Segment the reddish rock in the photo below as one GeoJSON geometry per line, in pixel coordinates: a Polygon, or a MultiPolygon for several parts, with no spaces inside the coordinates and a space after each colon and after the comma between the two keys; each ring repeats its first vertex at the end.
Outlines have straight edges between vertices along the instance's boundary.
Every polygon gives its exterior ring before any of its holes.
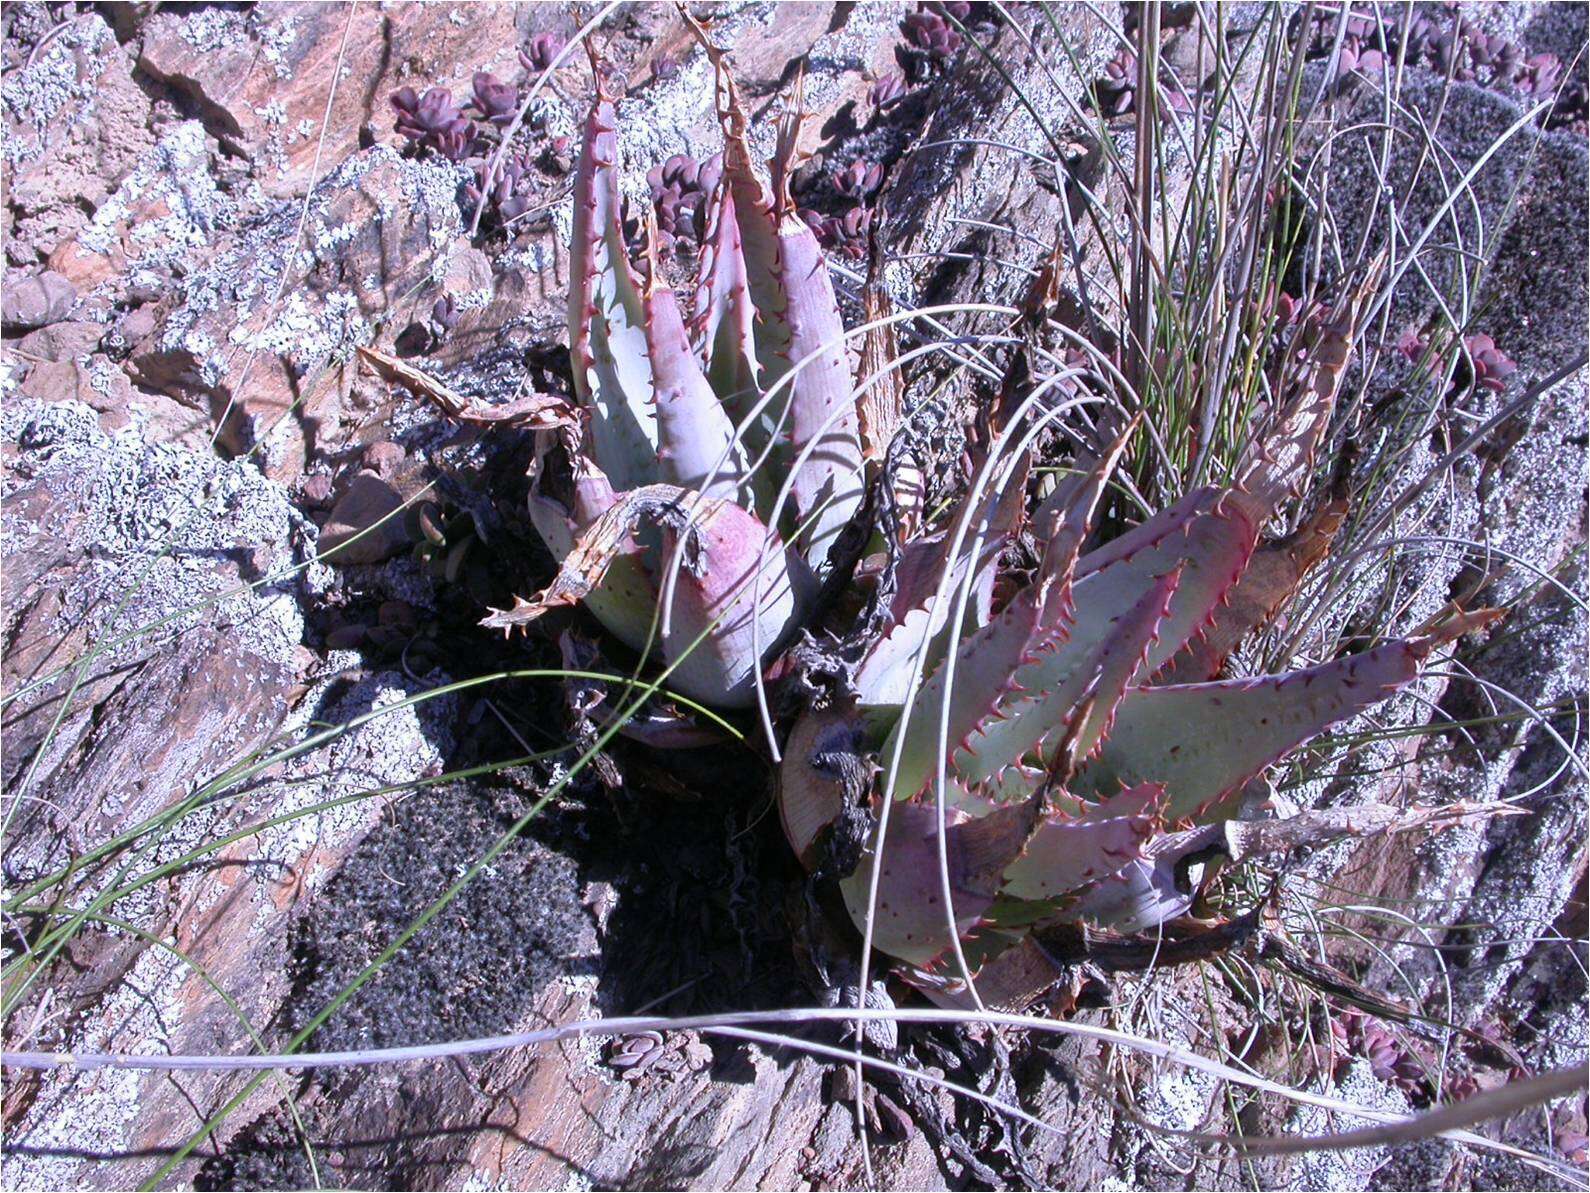
{"type": "Polygon", "coordinates": [[[39,328],[22,337],[17,345],[17,350],[25,356],[52,362],[70,361],[86,357],[98,347],[104,335],[105,326],[94,322],[66,321],[39,328]]]}
{"type": "Polygon", "coordinates": [[[320,534],[319,547],[322,556],[334,565],[355,565],[376,563],[397,554],[412,544],[402,495],[375,472],[365,470],[356,474],[347,489],[335,504],[320,534]]]}
{"type": "Polygon", "coordinates": [[[138,64],[151,75],[193,98],[223,142],[256,163],[260,184],[271,197],[299,194],[310,184],[317,148],[324,139],[321,174],[357,149],[360,128],[369,124],[378,140],[392,140],[393,114],[386,96],[403,85],[441,84],[463,94],[474,71],[482,68],[513,79],[521,74],[515,55],[521,6],[504,4],[422,4],[263,3],[243,12],[211,7],[198,12],[158,12],[146,22],[138,64]],[[343,72],[325,128],[321,124],[346,29],[343,72]]]}
{"type": "Polygon", "coordinates": [[[118,240],[109,245],[105,252],[94,251],[74,238],[58,245],[48,258],[49,268],[64,277],[80,290],[89,290],[115,277],[126,268],[127,259],[118,240]]]}
{"type": "Polygon", "coordinates": [[[112,193],[155,140],[149,129],[150,99],[131,77],[131,60],[100,16],[81,13],[49,40],[32,60],[7,76],[5,86],[5,162],[8,168],[6,199],[17,215],[6,250],[13,261],[37,260],[88,223],[89,215],[112,193]]]}
{"type": "Polygon", "coordinates": [[[431,278],[445,271],[453,254],[463,250],[456,191],[460,176],[451,165],[403,160],[387,147],[357,154],[327,178],[311,199],[300,250],[289,265],[286,254],[298,231],[300,205],[283,203],[185,279],[181,302],[163,313],[156,332],[135,348],[130,365],[137,380],[205,411],[221,426],[221,444],[234,453],[251,453],[268,476],[288,482],[302,473],[308,455],[344,445],[359,429],[363,417],[345,411],[345,400],[357,374],[355,348],[376,343],[378,327],[391,336],[420,307],[428,309],[438,295],[431,278]]]}
{"type": "Polygon", "coordinates": [[[115,430],[129,425],[133,386],[123,371],[103,356],[96,355],[83,362],[73,359],[45,361],[32,368],[19,386],[19,394],[23,397],[52,402],[76,400],[100,413],[100,426],[106,430],[115,430]]]}

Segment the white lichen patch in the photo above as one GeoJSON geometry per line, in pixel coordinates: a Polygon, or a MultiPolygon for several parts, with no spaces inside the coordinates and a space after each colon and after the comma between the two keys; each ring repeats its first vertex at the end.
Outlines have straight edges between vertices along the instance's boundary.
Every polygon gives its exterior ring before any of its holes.
{"type": "Polygon", "coordinates": [[[36,159],[47,131],[69,114],[73,126],[91,116],[110,52],[116,49],[115,37],[104,20],[95,15],[78,18],[53,37],[38,56],[18,69],[8,71],[0,88],[0,103],[4,109],[8,134],[3,139],[3,161],[13,170],[36,159]],[[28,130],[32,136],[16,136],[17,130],[28,130]]]}
{"type": "Polygon", "coordinates": [[[179,36],[196,50],[207,52],[241,44],[249,39],[248,25],[245,17],[237,11],[216,7],[204,7],[188,14],[177,26],[179,36]]]}
{"type": "Polygon", "coordinates": [[[123,229],[133,224],[126,240],[132,256],[130,268],[145,271],[181,262],[208,246],[216,231],[237,226],[237,203],[219,190],[210,169],[210,158],[202,123],[184,120],[164,130],[154,148],[140,160],[114,193],[101,205],[79,238],[84,247],[99,253],[110,253],[123,241],[123,229]]]}
{"type": "MultiPolygon", "coordinates": [[[[1383,1147],[1305,1153],[1299,1157],[1293,1173],[1293,1186],[1301,1191],[1360,1190],[1369,1188],[1373,1174],[1385,1160],[1387,1149],[1383,1147]]],[[[1412,1110],[1405,1097],[1393,1087],[1375,1079],[1366,1060],[1356,1059],[1348,1067],[1335,1087],[1326,1091],[1345,1101],[1379,1111],[1407,1116],[1412,1110]]],[[[1338,1115],[1313,1106],[1299,1106],[1287,1123],[1284,1133],[1309,1136],[1356,1129],[1370,1124],[1363,1117],[1338,1115]]]]}
{"type": "MultiPolygon", "coordinates": [[[[87,1073],[62,1068],[44,1076],[37,1104],[60,1112],[34,1113],[25,1135],[27,1151],[9,1151],[5,1168],[6,1188],[18,1190],[55,1190],[80,1187],[82,1154],[126,1152],[132,1145],[130,1134],[139,1115],[145,1084],[162,1078],[126,1070],[101,1069],[87,1073]]],[[[96,1011],[74,1020],[72,1044],[77,1052],[118,1052],[154,1056],[174,1052],[167,1025],[180,1020],[179,994],[192,971],[168,950],[148,948],[96,1011]]]]}
{"type": "Polygon", "coordinates": [[[465,172],[446,162],[418,162],[401,158],[390,147],[377,147],[352,158],[328,175],[304,201],[281,202],[242,236],[188,278],[183,304],[172,311],[161,328],[161,349],[189,354],[199,380],[208,387],[223,388],[254,351],[278,355],[299,378],[351,357],[355,348],[374,337],[373,317],[387,301],[382,292],[387,276],[367,271],[355,276],[356,289],[343,285],[324,290],[302,284],[305,277],[325,262],[341,268],[372,228],[362,214],[372,211],[382,239],[405,226],[423,227],[431,272],[445,272],[452,243],[462,229],[457,193],[465,172]],[[375,169],[395,174],[395,183],[369,181],[375,169]],[[225,343],[217,343],[211,329],[225,331],[225,343]],[[366,192],[350,203],[347,198],[362,189],[366,192]],[[304,235],[297,239],[301,215],[304,235]]]}
{"type": "Polygon", "coordinates": [[[262,57],[272,68],[277,78],[283,80],[291,78],[293,73],[290,61],[290,52],[297,37],[297,18],[290,5],[271,10],[271,15],[263,17],[259,15],[263,10],[257,9],[251,10],[249,16],[252,29],[260,44],[262,57]]]}

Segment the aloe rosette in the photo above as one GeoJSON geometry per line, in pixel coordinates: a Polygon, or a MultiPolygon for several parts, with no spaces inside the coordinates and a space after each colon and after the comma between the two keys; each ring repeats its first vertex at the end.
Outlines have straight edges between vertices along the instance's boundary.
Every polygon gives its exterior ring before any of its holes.
{"type": "Polygon", "coordinates": [[[616,637],[639,651],[656,639],[670,668],[668,685],[696,699],[731,708],[752,703],[757,673],[803,620],[830,562],[834,542],[861,504],[864,480],[858,413],[839,309],[821,249],[789,198],[785,184],[794,129],[785,130],[769,187],[754,171],[745,122],[731,81],[720,66],[719,96],[725,143],[721,181],[710,198],[706,236],[689,319],[657,260],[655,226],[639,267],[632,261],[624,230],[614,99],[599,69],[596,99],[585,124],[576,182],[568,321],[575,396],[586,416],[558,433],[566,469],[554,467],[551,441],[545,443],[531,498],[532,520],[563,566],[550,589],[491,621],[500,626],[527,619],[553,605],[581,600],[616,637]]]}
{"type": "MultiPolygon", "coordinates": [[[[903,975],[943,1003],[967,1005],[969,976],[985,1004],[1017,1004],[1055,979],[1060,971],[1036,942],[1043,930],[1080,924],[1127,933],[1150,931],[1190,910],[1197,864],[1219,857],[1245,859],[1356,833],[1389,831],[1440,820],[1429,808],[1386,816],[1378,807],[1350,817],[1310,812],[1282,821],[1238,820],[1245,794],[1265,771],[1322,731],[1372,706],[1412,680],[1433,651],[1497,615],[1451,610],[1419,634],[1288,674],[1218,680],[1228,654],[1250,632],[1262,629],[1329,544],[1344,510],[1331,502],[1288,537],[1264,542],[1260,533],[1307,472],[1328,422],[1370,288],[1367,284],[1338,308],[1317,307],[1293,337],[1276,380],[1277,406],[1230,486],[1199,488],[1111,541],[1086,551],[1098,506],[1133,428],[1056,490],[1029,519],[1043,554],[1032,578],[986,575],[989,553],[959,569],[942,558],[902,585],[894,625],[857,670],[853,700],[806,714],[791,732],[780,774],[780,806],[787,837],[808,868],[837,875],[851,915],[903,975]],[[964,627],[942,611],[957,584],[1014,592],[999,609],[973,598],[964,627]],[[857,842],[858,812],[871,834],[857,842]]],[[[1018,452],[999,500],[1008,513],[983,516],[994,561],[1022,519],[1021,502],[1005,499],[1027,474],[1018,452]]]]}
{"type": "MultiPolygon", "coordinates": [[[[1265,626],[1328,546],[1345,509],[1329,502],[1288,537],[1266,541],[1261,533],[1309,472],[1374,286],[1371,278],[1334,308],[1318,305],[1293,327],[1270,382],[1274,401],[1228,485],[1203,487],[1092,550],[1096,513],[1136,424],[1028,512],[1026,502],[1037,424],[1059,413],[1031,396],[980,459],[979,479],[945,523],[923,527],[920,476],[901,467],[890,480],[907,505],[881,631],[832,704],[807,711],[791,729],[780,766],[779,803],[785,832],[804,865],[837,878],[853,917],[902,974],[944,1003],[965,1004],[968,976],[985,1002],[1017,1003],[1056,975],[1037,938],[1053,925],[1090,924],[1128,933],[1154,929],[1191,908],[1195,866],[1218,856],[1239,860],[1343,835],[1443,822],[1444,809],[1373,810],[1259,823],[1236,818],[1252,783],[1302,744],[1407,685],[1434,650],[1495,615],[1454,610],[1423,633],[1289,674],[1216,679],[1237,643],[1265,626]],[[1021,537],[1041,546],[1031,576],[1001,573],[1006,546],[1021,537]]],[[[614,102],[601,78],[585,128],[575,191],[568,331],[579,417],[543,434],[530,514],[562,566],[550,587],[492,622],[512,625],[555,605],[582,602],[615,636],[638,651],[659,643],[672,688],[719,707],[750,705],[759,675],[808,617],[838,537],[861,508],[865,467],[883,457],[899,411],[853,384],[841,317],[821,248],[786,193],[798,118],[784,122],[768,185],[754,171],[743,112],[720,56],[713,49],[725,147],[687,317],[658,263],[654,227],[638,268],[625,241],[614,102]]],[[[888,373],[894,359],[882,292],[869,286],[864,307],[877,324],[858,354],[866,382],[888,373]]]]}

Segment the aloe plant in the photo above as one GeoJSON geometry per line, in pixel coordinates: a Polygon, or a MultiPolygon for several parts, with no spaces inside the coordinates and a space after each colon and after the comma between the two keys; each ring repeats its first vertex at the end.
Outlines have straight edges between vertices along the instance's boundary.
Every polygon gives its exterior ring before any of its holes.
{"type": "MultiPolygon", "coordinates": [[[[807,712],[792,729],[781,768],[779,802],[787,837],[807,867],[836,874],[854,918],[911,981],[952,1004],[967,997],[959,965],[991,999],[1016,1001],[1047,973],[1033,929],[1081,921],[1130,932],[1152,928],[1189,910],[1191,858],[1254,856],[1345,831],[1383,831],[1404,821],[1300,818],[1272,831],[1234,818],[1251,783],[1303,743],[1406,685],[1436,648],[1494,615],[1454,611],[1421,634],[1287,675],[1215,679],[1237,642],[1265,626],[1311,564],[1324,555],[1344,510],[1332,502],[1286,539],[1260,541],[1267,524],[1308,475],[1377,278],[1372,273],[1355,292],[1296,321],[1272,379],[1273,406],[1227,484],[1200,487],[1116,538],[1086,551],[1102,496],[1137,429],[1136,420],[1027,516],[1031,434],[1000,460],[1028,413],[1024,406],[981,462],[997,483],[968,491],[948,523],[900,542],[884,626],[836,705],[807,712]],[[1029,528],[1043,549],[1033,576],[1000,575],[1004,547],[1029,528]],[[864,810],[887,826],[880,839],[858,842],[855,825],[864,810]]],[[[546,591],[494,620],[505,625],[580,601],[622,641],[640,651],[658,637],[677,689],[731,708],[751,703],[759,673],[808,616],[836,539],[861,506],[864,462],[880,460],[894,422],[855,395],[835,293],[819,245],[786,190],[799,116],[782,125],[769,186],[754,171],[742,109],[720,55],[716,59],[724,149],[688,321],[658,262],[654,224],[638,266],[624,236],[615,109],[600,72],[576,179],[568,327],[576,398],[585,416],[544,434],[530,513],[562,567],[546,591]]],[[[863,373],[886,372],[891,346],[879,333],[862,350],[863,373]]],[[[920,477],[894,478],[920,499],[920,477]]],[[[887,309],[869,288],[869,314],[887,309]]]]}
{"type": "MultiPolygon", "coordinates": [[[[997,612],[984,606],[965,634],[940,612],[963,571],[941,559],[902,589],[892,625],[857,671],[853,699],[806,715],[791,733],[781,770],[779,802],[787,837],[808,868],[837,874],[852,916],[905,977],[942,1001],[964,1006],[969,975],[986,1002],[1019,1002],[1058,975],[1033,936],[1034,929],[1081,923],[1123,932],[1147,931],[1187,912],[1194,900],[1187,867],[1210,857],[1247,858],[1340,836],[1430,823],[1428,809],[1409,817],[1310,813],[1268,825],[1235,819],[1254,780],[1321,731],[1368,708],[1412,680],[1432,651],[1498,614],[1452,610],[1417,635],[1288,674],[1216,680],[1230,652],[1247,633],[1264,628],[1310,565],[1324,555],[1344,511],[1330,502],[1289,537],[1261,543],[1261,532],[1309,471],[1373,286],[1372,278],[1335,310],[1317,305],[1284,352],[1273,415],[1228,485],[1199,488],[1106,544],[1084,552],[1102,496],[1137,424],[1054,492],[1029,520],[1043,554],[1031,581],[1001,576],[1000,589],[1017,588],[997,612]],[[857,810],[884,824],[856,858],[857,810]]],[[[1022,517],[1019,499],[1006,523],[993,519],[996,548],[1022,517]]],[[[1020,459],[1007,472],[1018,491],[1027,470],[1020,459]]]]}
{"type": "Polygon", "coordinates": [[[531,499],[532,520],[563,566],[551,589],[492,621],[494,625],[523,621],[552,605],[581,600],[612,633],[636,650],[647,648],[661,608],[660,643],[673,687],[693,697],[732,708],[752,702],[757,672],[806,616],[838,536],[862,503],[863,472],[857,408],[838,305],[822,251],[786,191],[797,116],[783,129],[769,187],[754,170],[746,124],[732,81],[720,64],[719,100],[725,140],[721,180],[710,198],[707,232],[689,321],[657,261],[655,224],[648,220],[647,251],[637,267],[624,232],[614,100],[599,69],[596,99],[585,124],[576,179],[568,322],[575,395],[587,418],[560,434],[569,474],[556,486],[546,444],[531,499]]]}

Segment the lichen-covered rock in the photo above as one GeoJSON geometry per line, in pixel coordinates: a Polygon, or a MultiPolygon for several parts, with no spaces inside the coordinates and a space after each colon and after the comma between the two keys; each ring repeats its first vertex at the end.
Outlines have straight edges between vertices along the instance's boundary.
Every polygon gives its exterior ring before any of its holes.
{"type": "Polygon", "coordinates": [[[285,711],[303,628],[296,595],[305,527],[282,491],[249,466],[147,442],[136,425],[114,436],[102,431],[96,411],[76,402],[18,402],[4,414],[5,625],[9,647],[3,664],[7,688],[14,696],[5,727],[5,775],[12,790],[33,768],[10,857],[39,868],[60,862],[73,842],[114,833],[117,826],[163,806],[233,753],[269,735],[285,711]],[[60,701],[76,677],[78,689],[63,711],[60,701]]]}
{"type": "Polygon", "coordinates": [[[412,311],[432,304],[455,251],[461,251],[460,171],[449,163],[407,161],[385,146],[357,154],[330,174],[310,195],[302,240],[296,241],[301,205],[287,202],[221,248],[204,266],[185,280],[181,300],[161,317],[156,332],[135,350],[130,364],[140,382],[208,410],[220,426],[222,444],[236,453],[254,452],[266,475],[289,481],[303,471],[306,454],[338,443],[345,434],[339,403],[353,381],[356,348],[399,333],[412,311]]]}
{"type": "Polygon", "coordinates": [[[4,109],[8,258],[18,263],[36,260],[87,223],[88,213],[114,190],[154,139],[149,129],[151,102],[131,76],[131,60],[101,16],[82,12],[60,29],[16,70],[7,71],[0,93],[4,109]]]}
{"type": "MultiPolygon", "coordinates": [[[[290,925],[314,899],[396,797],[392,789],[439,772],[453,745],[454,697],[411,700],[424,686],[387,671],[353,684],[336,675],[315,686],[280,732],[281,747],[320,742],[277,768],[274,781],[232,788],[220,808],[196,811],[173,826],[151,860],[159,861],[266,818],[285,820],[210,855],[213,864],[180,871],[154,889],[152,897],[116,903],[112,911],[181,950],[182,955],[126,934],[94,932],[78,954],[90,962],[74,984],[56,994],[77,1010],[38,1042],[51,1047],[185,1052],[244,1051],[255,1047],[252,1032],[266,1032],[291,992],[290,925]],[[328,739],[319,736],[325,724],[349,727],[328,739]],[[340,799],[348,802],[315,812],[311,807],[340,799]]],[[[172,1141],[190,1135],[248,1080],[245,1073],[192,1074],[175,1083],[162,1075],[103,1070],[91,1073],[55,1072],[42,1078],[25,1113],[8,1126],[8,1186],[21,1189],[128,1188],[150,1179],[172,1141]]],[[[222,1140],[279,1101],[285,1086],[268,1081],[222,1135],[222,1140]]]]}

